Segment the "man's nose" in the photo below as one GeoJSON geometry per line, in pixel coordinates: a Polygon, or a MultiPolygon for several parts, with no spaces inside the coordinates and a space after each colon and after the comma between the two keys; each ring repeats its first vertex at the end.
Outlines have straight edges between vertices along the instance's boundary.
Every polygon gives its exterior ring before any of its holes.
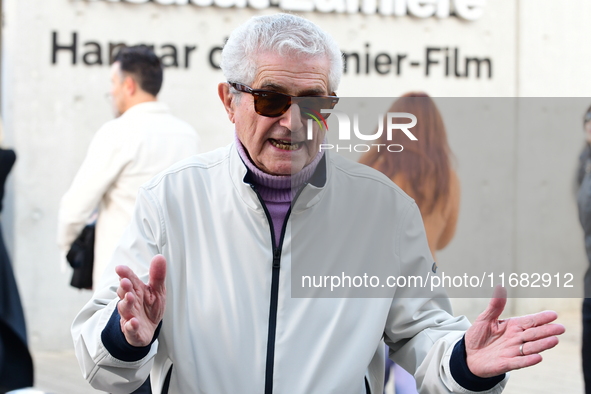
{"type": "Polygon", "coordinates": [[[303,122],[304,120],[301,114],[299,104],[292,102],[291,106],[288,109],[281,117],[280,121],[280,125],[290,129],[291,130],[297,130],[303,126],[303,122]]]}

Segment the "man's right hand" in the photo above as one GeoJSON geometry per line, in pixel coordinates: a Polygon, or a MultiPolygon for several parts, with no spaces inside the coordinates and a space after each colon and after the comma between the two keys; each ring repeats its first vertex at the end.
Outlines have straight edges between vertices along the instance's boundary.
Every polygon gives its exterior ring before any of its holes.
{"type": "Polygon", "coordinates": [[[149,284],[144,284],[128,266],[117,266],[115,270],[120,278],[120,284],[117,290],[117,294],[121,300],[117,306],[121,318],[120,323],[122,331],[128,343],[133,346],[140,347],[148,346],[152,341],[155,331],[163,317],[166,300],[165,278],[166,274],[166,259],[161,255],[155,255],[151,262],[149,272],[149,284]]]}

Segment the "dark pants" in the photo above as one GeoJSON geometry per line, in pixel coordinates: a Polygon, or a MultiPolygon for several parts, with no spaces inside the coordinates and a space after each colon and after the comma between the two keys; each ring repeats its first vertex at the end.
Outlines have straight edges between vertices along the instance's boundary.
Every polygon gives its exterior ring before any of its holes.
{"type": "Polygon", "coordinates": [[[585,384],[585,394],[591,394],[591,298],[585,298],[583,302],[582,319],[583,323],[582,338],[582,354],[583,372],[585,384]]]}
{"type": "Polygon", "coordinates": [[[12,269],[2,237],[2,232],[0,226],[0,393],[20,388],[33,386],[33,363],[27,345],[25,320],[16,283],[12,269]]]}
{"type": "Polygon", "coordinates": [[[33,366],[31,357],[26,346],[10,327],[6,325],[0,319],[0,393],[4,393],[11,390],[33,386],[33,366]]]}

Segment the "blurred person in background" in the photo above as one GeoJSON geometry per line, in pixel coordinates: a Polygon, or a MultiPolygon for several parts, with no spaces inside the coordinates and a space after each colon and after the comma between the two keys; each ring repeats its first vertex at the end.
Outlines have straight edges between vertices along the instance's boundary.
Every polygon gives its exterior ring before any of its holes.
{"type": "Polygon", "coordinates": [[[121,235],[131,219],[139,187],[157,174],[179,161],[197,153],[199,140],[196,131],[187,123],[171,115],[167,106],[156,99],[163,82],[163,67],[160,60],[148,46],[137,46],[120,49],[111,67],[111,96],[116,119],[109,121],[97,131],[89,147],[86,157],[68,190],[61,200],[58,221],[58,244],[64,257],[98,206],[94,252],[94,264],[93,281],[95,287],[109,260],[121,235]]]}
{"type": "MultiPolygon", "coordinates": [[[[17,286],[8,254],[4,242],[1,226],[0,227],[0,393],[4,393],[10,390],[32,386],[34,377],[32,359],[28,350],[25,320],[17,286]]],[[[4,195],[4,188],[7,177],[15,162],[17,156],[13,150],[1,148],[4,134],[0,123],[0,212],[2,208],[2,202],[4,195]]]]}
{"type": "Polygon", "coordinates": [[[148,46],[138,46],[120,49],[111,68],[111,95],[116,119],[109,121],[97,131],[90,145],[86,156],[70,187],[61,200],[58,221],[58,244],[65,255],[95,209],[99,208],[98,213],[93,277],[95,284],[103,272],[120,237],[130,221],[139,187],[155,175],[178,161],[198,153],[198,135],[190,125],[171,115],[167,106],[156,99],[163,81],[163,68],[160,60],[148,46]]]}
{"type": "MultiPolygon", "coordinates": [[[[415,200],[422,216],[431,253],[435,262],[436,251],[444,248],[451,240],[455,233],[459,210],[460,194],[460,184],[456,173],[451,167],[452,155],[448,144],[445,127],[441,116],[434,102],[426,93],[409,92],[393,103],[388,112],[411,113],[417,117],[417,125],[412,128],[419,139],[412,144],[406,143],[406,136],[393,133],[391,142],[387,140],[387,135],[383,134],[375,144],[405,143],[403,152],[392,152],[382,149],[378,151],[375,147],[361,157],[360,162],[380,171],[387,176],[411,197],[415,200]]],[[[388,359],[386,363],[386,383],[389,378],[389,372],[393,367],[396,394],[417,394],[416,383],[413,377],[401,367],[388,359]]]]}
{"type": "Polygon", "coordinates": [[[393,133],[391,141],[386,140],[387,136],[384,132],[376,144],[404,143],[404,152],[392,152],[382,149],[378,151],[375,147],[361,157],[360,162],[380,171],[387,176],[411,197],[415,200],[421,213],[427,236],[429,247],[436,262],[436,252],[447,246],[455,234],[459,210],[460,194],[460,185],[458,177],[451,165],[452,154],[448,144],[446,130],[441,116],[433,100],[426,93],[412,92],[404,95],[391,106],[388,112],[407,112],[415,115],[418,120],[417,125],[412,128],[421,138],[412,144],[407,143],[407,136],[393,133]]]}
{"type": "Polygon", "coordinates": [[[582,359],[585,388],[586,394],[591,394],[591,108],[590,106],[583,118],[583,124],[585,139],[585,146],[579,158],[579,164],[577,174],[577,180],[578,190],[577,197],[579,220],[584,232],[584,241],[589,265],[584,278],[584,296],[582,312],[583,325],[582,338],[582,359]]]}

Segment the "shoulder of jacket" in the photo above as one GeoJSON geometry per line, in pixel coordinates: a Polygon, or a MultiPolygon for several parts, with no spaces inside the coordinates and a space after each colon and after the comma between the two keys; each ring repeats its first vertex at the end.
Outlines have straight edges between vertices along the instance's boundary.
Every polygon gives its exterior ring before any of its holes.
{"type": "Polygon", "coordinates": [[[154,177],[143,186],[146,189],[152,189],[157,187],[166,180],[179,177],[183,181],[195,181],[199,176],[202,180],[207,177],[215,177],[217,172],[229,158],[230,152],[230,147],[226,146],[209,152],[192,156],[177,163],[167,169],[154,177]]]}
{"type": "Polygon", "coordinates": [[[184,128],[189,131],[191,131],[195,133],[197,133],[195,129],[191,124],[184,120],[171,113],[163,113],[161,114],[157,114],[160,116],[165,120],[168,122],[174,122],[175,126],[175,128],[184,128]]]}
{"type": "Polygon", "coordinates": [[[329,159],[333,165],[334,175],[338,177],[340,176],[348,178],[352,181],[357,182],[364,180],[371,186],[383,192],[391,192],[395,197],[403,200],[410,204],[414,203],[414,199],[409,196],[397,185],[390,179],[379,171],[368,166],[345,158],[339,155],[332,154],[329,159]]]}
{"type": "Polygon", "coordinates": [[[125,123],[123,119],[119,118],[114,119],[110,120],[103,124],[96,132],[94,138],[96,139],[111,138],[115,136],[117,137],[121,137],[121,131],[125,129],[124,123],[125,123]]]}
{"type": "MultiPolygon", "coordinates": [[[[111,149],[116,146],[124,147],[128,148],[135,145],[144,140],[144,132],[147,126],[148,130],[151,125],[146,123],[138,122],[138,118],[135,116],[121,117],[110,120],[102,125],[95,134],[93,140],[93,144],[107,144],[111,149]]],[[[176,134],[181,133],[193,136],[199,143],[199,137],[197,132],[191,125],[184,121],[169,114],[161,114],[166,117],[166,121],[170,128],[166,130],[176,134]]]]}

